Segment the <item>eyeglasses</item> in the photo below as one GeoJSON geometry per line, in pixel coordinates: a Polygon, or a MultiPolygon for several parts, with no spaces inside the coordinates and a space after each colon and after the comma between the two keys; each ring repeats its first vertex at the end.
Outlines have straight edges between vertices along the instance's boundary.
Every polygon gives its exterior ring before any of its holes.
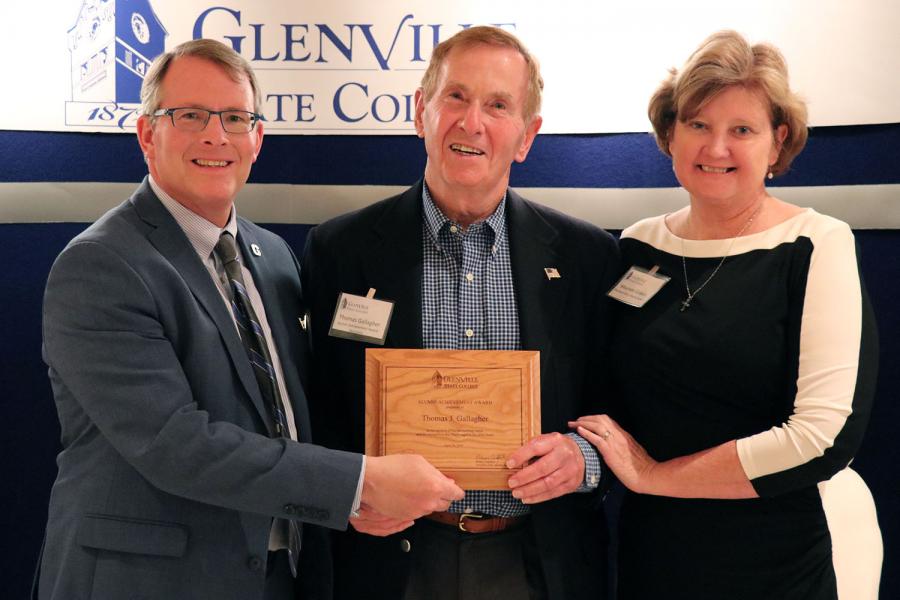
{"type": "Polygon", "coordinates": [[[159,109],[152,113],[153,117],[169,116],[175,128],[184,131],[199,132],[205,129],[212,115],[218,115],[223,128],[227,133],[250,133],[262,116],[252,112],[240,110],[211,111],[206,109],[189,107],[177,108],[159,109]]]}

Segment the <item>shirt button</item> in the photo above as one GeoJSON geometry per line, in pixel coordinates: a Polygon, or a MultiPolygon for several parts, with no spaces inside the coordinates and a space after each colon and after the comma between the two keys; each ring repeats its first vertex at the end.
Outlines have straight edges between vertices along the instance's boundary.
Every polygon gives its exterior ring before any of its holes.
{"type": "Polygon", "coordinates": [[[590,484],[593,485],[597,485],[598,481],[598,477],[596,475],[592,475],[590,478],[590,484]]]}
{"type": "Polygon", "coordinates": [[[262,559],[258,556],[253,555],[248,558],[247,562],[247,566],[250,570],[255,572],[260,570],[263,565],[262,559]]]}
{"type": "Polygon", "coordinates": [[[400,547],[401,551],[405,553],[409,553],[411,550],[411,544],[409,540],[405,539],[401,539],[400,543],[400,547]]]}
{"type": "Polygon", "coordinates": [[[458,229],[459,228],[455,225],[451,225],[450,228],[449,227],[451,233],[457,233],[458,229]]]}
{"type": "Polygon", "coordinates": [[[474,279],[474,274],[470,273],[466,273],[465,277],[468,282],[472,282],[474,279]]]}
{"type": "Polygon", "coordinates": [[[474,331],[471,329],[466,329],[465,333],[466,337],[472,338],[471,337],[474,335],[474,331]]]}

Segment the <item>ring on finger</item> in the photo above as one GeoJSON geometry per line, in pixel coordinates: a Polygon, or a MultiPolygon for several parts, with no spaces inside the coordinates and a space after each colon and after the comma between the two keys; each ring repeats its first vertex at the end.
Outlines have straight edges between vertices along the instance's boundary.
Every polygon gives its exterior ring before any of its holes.
{"type": "Polygon", "coordinates": [[[605,441],[608,440],[611,436],[612,435],[611,431],[607,430],[606,429],[600,437],[605,441]]]}

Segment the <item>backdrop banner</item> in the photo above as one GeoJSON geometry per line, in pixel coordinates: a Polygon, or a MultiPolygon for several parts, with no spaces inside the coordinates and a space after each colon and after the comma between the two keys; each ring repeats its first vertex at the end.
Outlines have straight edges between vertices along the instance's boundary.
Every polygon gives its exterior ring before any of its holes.
{"type": "Polygon", "coordinates": [[[466,27],[478,24],[494,24],[516,33],[538,55],[546,81],[543,133],[598,133],[647,131],[646,106],[649,96],[670,67],[680,65],[701,40],[717,29],[735,28],[753,41],[772,41],[786,54],[795,86],[810,102],[812,125],[838,125],[900,122],[900,36],[896,35],[900,6],[895,0],[867,0],[859,4],[837,0],[684,1],[636,0],[607,2],[564,0],[554,2],[457,0],[444,3],[421,0],[283,2],[279,0],[44,0],[37,2],[4,2],[0,8],[0,50],[4,59],[4,79],[17,89],[0,97],[0,129],[43,131],[132,131],[143,77],[154,56],[184,41],[205,36],[228,43],[249,60],[261,79],[267,133],[308,134],[410,134],[414,115],[414,95],[434,45],[466,27]]]}

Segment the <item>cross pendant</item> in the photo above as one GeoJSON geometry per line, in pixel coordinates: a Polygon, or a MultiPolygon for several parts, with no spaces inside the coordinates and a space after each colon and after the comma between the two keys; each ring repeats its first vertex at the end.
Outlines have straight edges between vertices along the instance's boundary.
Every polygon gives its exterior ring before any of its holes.
{"type": "Polygon", "coordinates": [[[690,305],[691,301],[690,297],[686,298],[681,304],[680,312],[684,312],[690,305]]]}

